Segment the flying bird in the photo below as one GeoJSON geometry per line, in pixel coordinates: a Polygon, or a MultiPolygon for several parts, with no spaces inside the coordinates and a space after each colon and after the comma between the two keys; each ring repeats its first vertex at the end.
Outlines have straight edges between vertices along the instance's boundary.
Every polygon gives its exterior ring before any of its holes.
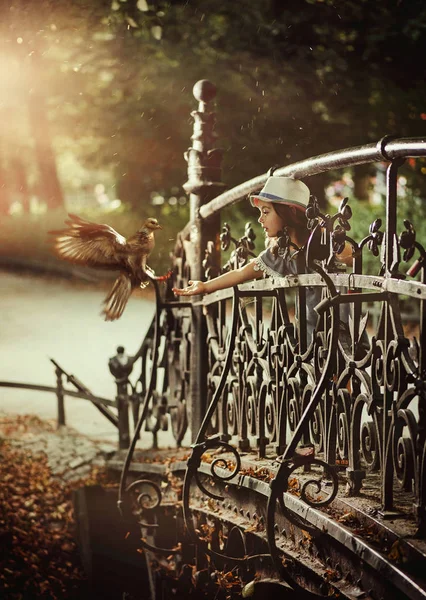
{"type": "Polygon", "coordinates": [[[146,264],[147,259],[155,245],[154,232],[162,228],[156,218],[147,218],[140,229],[133,235],[127,239],[108,225],[89,222],[73,214],[68,214],[69,219],[64,222],[68,227],[61,230],[50,231],[49,233],[56,236],[54,247],[58,256],[74,264],[121,271],[104,301],[102,313],[107,321],[114,321],[122,315],[132,291],[137,287],[145,288],[148,284],[150,279],[165,280],[171,275],[171,270],[167,275],[156,277],[151,269],[146,264]]]}

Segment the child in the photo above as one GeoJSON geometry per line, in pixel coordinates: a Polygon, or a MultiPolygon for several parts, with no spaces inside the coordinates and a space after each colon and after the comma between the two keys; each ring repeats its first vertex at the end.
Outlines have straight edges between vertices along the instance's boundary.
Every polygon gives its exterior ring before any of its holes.
{"type": "MultiPolygon", "coordinates": [[[[267,248],[257,257],[241,268],[230,271],[206,282],[198,281],[189,281],[189,285],[183,289],[173,288],[173,292],[179,296],[187,296],[210,293],[240,284],[253,279],[259,279],[266,275],[275,278],[291,274],[297,274],[297,264],[293,252],[288,253],[278,248],[277,242],[285,227],[292,243],[299,248],[306,244],[309,234],[305,212],[310,196],[309,188],[302,182],[288,177],[279,177],[271,176],[267,181],[262,190],[257,194],[250,196],[251,204],[259,210],[260,215],[258,221],[261,225],[267,238],[267,248]]],[[[306,322],[309,342],[317,322],[318,315],[313,309],[321,301],[321,287],[307,287],[306,292],[306,322]]]]}

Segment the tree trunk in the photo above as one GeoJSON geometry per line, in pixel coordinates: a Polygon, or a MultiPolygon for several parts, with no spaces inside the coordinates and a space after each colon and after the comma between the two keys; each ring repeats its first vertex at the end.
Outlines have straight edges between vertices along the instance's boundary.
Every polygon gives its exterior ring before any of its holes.
{"type": "Polygon", "coordinates": [[[353,173],[354,187],[354,196],[359,200],[368,200],[369,198],[370,181],[371,175],[371,165],[359,165],[354,167],[353,173]]]}
{"type": "Polygon", "coordinates": [[[0,148],[0,215],[8,215],[10,207],[11,201],[7,176],[7,171],[5,167],[4,159],[4,155],[0,148]]]}
{"type": "Polygon", "coordinates": [[[20,200],[24,212],[29,213],[30,211],[30,196],[26,173],[25,167],[23,161],[19,156],[15,156],[12,161],[12,167],[14,182],[15,187],[17,192],[17,196],[20,200]]]}
{"type": "Polygon", "coordinates": [[[46,104],[45,98],[41,90],[43,78],[41,77],[42,71],[40,67],[40,49],[37,49],[32,56],[31,73],[31,84],[32,92],[28,98],[28,106],[30,129],[34,140],[35,152],[39,173],[39,178],[38,193],[40,200],[46,203],[49,209],[59,208],[64,206],[64,199],[57,172],[55,157],[50,136],[46,104]]]}
{"type": "Polygon", "coordinates": [[[321,209],[325,209],[326,205],[325,190],[327,178],[327,174],[322,173],[310,178],[305,180],[305,182],[308,186],[311,194],[317,198],[319,205],[321,209]]]}

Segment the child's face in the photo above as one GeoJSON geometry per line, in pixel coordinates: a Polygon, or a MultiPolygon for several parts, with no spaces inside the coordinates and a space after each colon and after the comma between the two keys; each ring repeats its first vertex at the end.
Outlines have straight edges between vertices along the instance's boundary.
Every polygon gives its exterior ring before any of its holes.
{"type": "Polygon", "coordinates": [[[260,211],[260,215],[258,221],[261,225],[265,233],[269,237],[276,237],[279,231],[283,229],[284,224],[281,218],[275,211],[272,203],[263,201],[255,197],[254,202],[256,207],[260,211]]]}

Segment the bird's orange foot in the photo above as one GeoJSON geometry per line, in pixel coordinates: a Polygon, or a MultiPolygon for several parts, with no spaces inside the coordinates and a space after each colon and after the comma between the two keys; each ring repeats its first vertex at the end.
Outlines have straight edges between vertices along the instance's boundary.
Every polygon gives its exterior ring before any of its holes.
{"type": "Polygon", "coordinates": [[[171,276],[173,272],[173,270],[169,270],[165,275],[157,276],[153,275],[152,278],[153,279],[157,281],[164,281],[168,280],[171,276]]]}

